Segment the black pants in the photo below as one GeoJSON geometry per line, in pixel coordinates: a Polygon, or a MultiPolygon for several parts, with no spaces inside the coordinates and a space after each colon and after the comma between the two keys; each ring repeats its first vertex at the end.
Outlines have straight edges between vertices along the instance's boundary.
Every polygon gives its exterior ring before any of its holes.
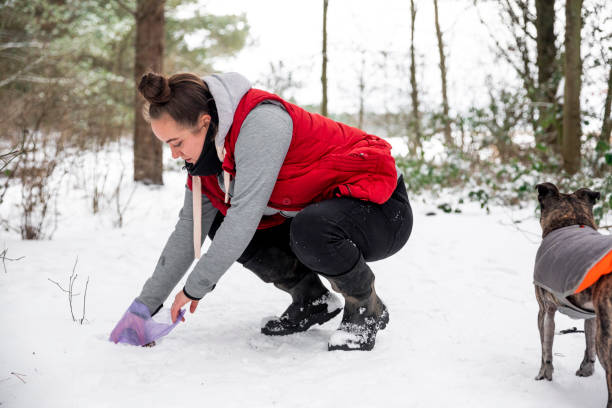
{"type": "MultiPolygon", "coordinates": [[[[396,189],[388,201],[381,204],[345,197],[335,198],[310,205],[301,211],[293,218],[289,218],[282,224],[271,228],[257,230],[247,248],[237,261],[252,270],[266,282],[278,282],[290,277],[278,276],[291,268],[290,263],[297,261],[311,270],[326,276],[334,276],[341,275],[353,268],[362,257],[367,261],[375,261],[391,256],[404,246],[411,233],[413,221],[411,208],[403,179],[400,175],[396,189]],[[278,265],[280,258],[285,259],[286,265],[278,265]],[[249,268],[254,263],[260,267],[249,268]],[[268,264],[276,267],[266,268],[268,264]]],[[[213,238],[224,216],[219,212],[209,232],[209,238],[213,238]]]]}

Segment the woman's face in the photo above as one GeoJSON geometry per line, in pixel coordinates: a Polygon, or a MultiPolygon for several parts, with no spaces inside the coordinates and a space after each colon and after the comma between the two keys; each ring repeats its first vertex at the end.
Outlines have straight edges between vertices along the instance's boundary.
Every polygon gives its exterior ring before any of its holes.
{"type": "Polygon", "coordinates": [[[161,141],[170,145],[173,159],[181,158],[189,163],[195,163],[199,158],[203,148],[206,134],[210,123],[211,115],[202,114],[195,128],[187,128],[177,123],[169,114],[165,113],[159,118],[150,120],[152,130],[156,137],[161,141]]]}

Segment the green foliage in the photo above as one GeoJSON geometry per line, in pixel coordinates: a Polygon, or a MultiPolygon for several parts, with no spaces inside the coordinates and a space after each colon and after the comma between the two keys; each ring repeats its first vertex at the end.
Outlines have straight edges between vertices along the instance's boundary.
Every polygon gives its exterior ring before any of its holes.
{"type": "Polygon", "coordinates": [[[204,14],[199,10],[195,10],[194,15],[188,18],[179,17],[179,6],[167,5],[165,44],[166,48],[165,71],[171,73],[189,71],[204,73],[212,70],[214,58],[235,54],[245,46],[249,28],[245,15],[225,15],[219,16],[208,14],[204,14]],[[200,36],[201,42],[189,44],[187,40],[196,38],[200,36]]]}
{"type": "MultiPolygon", "coordinates": [[[[14,0],[0,3],[0,102],[4,108],[0,123],[10,139],[16,140],[24,130],[54,132],[61,132],[69,142],[84,146],[94,143],[102,144],[127,134],[132,129],[135,88],[133,71],[134,59],[135,16],[132,12],[136,7],[136,0],[100,2],[95,0],[14,0]]],[[[177,70],[201,73],[212,68],[215,57],[234,54],[244,46],[249,28],[244,16],[214,16],[198,11],[191,17],[179,17],[179,9],[189,2],[168,1],[166,8],[166,72],[177,70]],[[186,43],[195,35],[202,35],[205,41],[186,43]]]]}
{"type": "MultiPolygon", "coordinates": [[[[459,152],[447,153],[443,160],[435,160],[413,159],[405,157],[396,157],[396,162],[403,174],[411,193],[420,194],[427,192],[439,197],[446,193],[455,197],[458,203],[455,208],[460,209],[460,204],[468,201],[478,203],[483,210],[489,212],[492,205],[515,206],[520,207],[535,204],[537,195],[534,187],[540,183],[549,181],[557,185],[562,192],[571,192],[584,187],[601,192],[601,198],[595,205],[593,211],[597,223],[608,220],[612,213],[612,164],[607,160],[600,159],[594,148],[595,144],[590,142],[585,149],[582,171],[571,176],[563,172],[560,164],[552,159],[543,159],[535,151],[523,153],[524,160],[514,159],[504,162],[497,160],[478,160],[459,152]]],[[[453,212],[452,205],[443,201],[438,208],[447,213],[453,212]]]]}

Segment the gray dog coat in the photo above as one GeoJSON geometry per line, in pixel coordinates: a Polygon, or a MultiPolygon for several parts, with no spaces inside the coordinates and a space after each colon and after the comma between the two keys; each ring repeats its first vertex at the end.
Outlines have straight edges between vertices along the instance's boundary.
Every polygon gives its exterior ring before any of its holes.
{"type": "Polygon", "coordinates": [[[558,310],[572,318],[579,319],[588,319],[595,316],[594,311],[578,307],[569,301],[568,297],[584,290],[591,286],[602,276],[612,272],[612,235],[602,235],[591,227],[580,225],[573,225],[553,230],[543,239],[536,256],[534,271],[534,284],[543,288],[552,293],[561,303],[558,310]]]}

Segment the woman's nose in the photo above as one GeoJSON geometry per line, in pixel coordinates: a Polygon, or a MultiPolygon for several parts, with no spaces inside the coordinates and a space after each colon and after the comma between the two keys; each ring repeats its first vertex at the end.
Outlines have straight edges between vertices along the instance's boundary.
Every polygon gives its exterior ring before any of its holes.
{"type": "Polygon", "coordinates": [[[171,150],[172,158],[175,159],[179,158],[180,155],[179,154],[178,149],[172,146],[170,146],[171,150]]]}

